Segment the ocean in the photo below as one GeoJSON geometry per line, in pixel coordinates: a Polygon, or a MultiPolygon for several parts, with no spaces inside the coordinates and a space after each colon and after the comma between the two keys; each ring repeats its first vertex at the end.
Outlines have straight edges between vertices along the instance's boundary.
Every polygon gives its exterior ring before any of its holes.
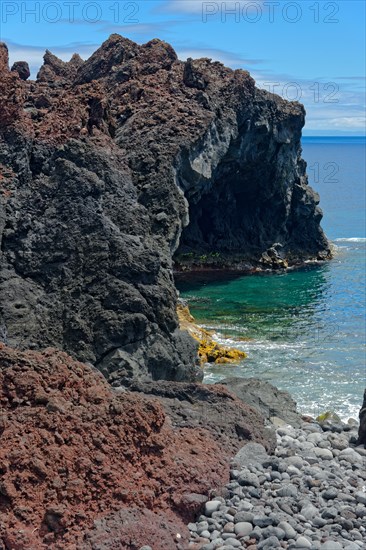
{"type": "Polygon", "coordinates": [[[237,365],[205,366],[205,383],[213,383],[227,376],[258,377],[270,382],[279,388],[290,392],[302,413],[314,416],[329,410],[336,412],[342,419],[357,418],[361,403],[366,380],[365,319],[366,221],[365,138],[303,137],[303,157],[308,163],[309,183],[320,195],[324,215],[322,226],[335,247],[335,259],[323,265],[286,273],[250,275],[210,281],[177,282],[181,296],[189,302],[191,311],[199,324],[214,331],[219,342],[242,349],[249,357],[237,365]]]}

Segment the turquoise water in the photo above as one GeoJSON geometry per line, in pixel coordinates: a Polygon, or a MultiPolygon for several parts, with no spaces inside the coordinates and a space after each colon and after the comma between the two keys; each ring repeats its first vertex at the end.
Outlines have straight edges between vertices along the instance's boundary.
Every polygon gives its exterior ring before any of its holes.
{"type": "Polygon", "coordinates": [[[223,280],[177,283],[183,298],[188,299],[192,313],[200,324],[215,331],[217,340],[228,345],[233,345],[247,352],[249,358],[235,366],[208,366],[205,370],[205,382],[214,382],[225,376],[258,376],[291,393],[302,412],[315,415],[330,409],[339,413],[342,418],[357,417],[365,384],[365,301],[365,245],[365,159],[364,140],[337,138],[308,138],[303,140],[303,157],[307,160],[310,183],[321,194],[321,205],[324,211],[323,228],[336,247],[335,259],[323,266],[283,274],[253,275],[223,280]]]}

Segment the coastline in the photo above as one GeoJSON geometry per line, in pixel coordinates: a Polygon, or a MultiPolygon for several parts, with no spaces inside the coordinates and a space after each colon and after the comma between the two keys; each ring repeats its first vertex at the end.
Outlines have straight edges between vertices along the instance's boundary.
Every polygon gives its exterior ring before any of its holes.
{"type": "Polygon", "coordinates": [[[357,383],[364,379],[362,347],[362,320],[360,316],[362,307],[362,291],[359,285],[359,264],[362,259],[362,248],[358,250],[358,241],[351,240],[346,252],[341,248],[334,248],[334,260],[318,265],[305,265],[295,270],[241,274],[230,271],[207,271],[177,274],[176,281],[182,297],[191,305],[193,313],[203,327],[216,333],[215,340],[223,346],[236,346],[241,335],[251,339],[237,346],[248,354],[248,359],[237,368],[228,367],[228,373],[212,365],[205,371],[205,382],[215,382],[224,376],[257,376],[291,392],[293,387],[295,397],[302,412],[311,414],[315,417],[326,410],[334,410],[345,420],[358,415],[360,399],[357,383]],[[346,283],[347,269],[353,270],[352,284],[348,290],[346,283]],[[348,294],[353,301],[345,301],[348,294]]]}
{"type": "MultiPolygon", "coordinates": [[[[230,69],[208,58],[180,60],[171,45],[157,39],[141,45],[114,33],[86,62],[77,53],[66,63],[47,50],[36,81],[30,81],[27,62],[17,62],[10,68],[8,47],[0,42],[0,92],[4,106],[1,118],[1,202],[4,213],[1,224],[0,399],[0,548],[22,550],[73,549],[184,550],[192,543],[202,550],[244,548],[254,550],[305,548],[324,550],[342,537],[342,547],[353,550],[365,533],[366,501],[360,459],[366,455],[354,447],[357,427],[334,418],[320,423],[300,417],[291,395],[258,378],[222,380],[219,384],[201,384],[202,372],[197,359],[198,340],[202,362],[223,366],[227,373],[244,358],[245,351],[219,345],[209,332],[191,324],[192,339],[178,324],[172,264],[188,251],[185,277],[231,277],[309,272],[329,263],[333,250],[320,224],[319,195],[309,186],[301,140],[305,119],[305,107],[259,88],[247,71],[230,69]],[[325,521],[315,525],[317,515],[325,521]]],[[[278,305],[294,319],[302,317],[287,295],[278,305]]],[[[361,417],[360,440],[366,441],[361,417]]],[[[319,288],[326,295],[326,283],[321,280],[319,288]]]]}
{"type": "Polygon", "coordinates": [[[292,262],[286,259],[269,263],[235,261],[226,263],[225,262],[221,265],[214,261],[202,263],[190,263],[192,262],[182,263],[176,262],[173,269],[173,274],[176,279],[193,279],[199,275],[205,275],[209,278],[209,275],[223,277],[238,277],[248,275],[278,273],[304,269],[321,266],[334,259],[337,247],[333,243],[329,243],[331,250],[331,254],[325,259],[309,259],[292,262]]]}

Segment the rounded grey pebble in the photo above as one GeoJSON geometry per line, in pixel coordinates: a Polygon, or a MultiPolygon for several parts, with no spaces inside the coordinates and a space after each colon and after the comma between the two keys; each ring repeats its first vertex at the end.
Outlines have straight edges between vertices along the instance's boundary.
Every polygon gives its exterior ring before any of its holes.
{"type": "Polygon", "coordinates": [[[215,512],[220,509],[221,503],[220,501],[213,500],[211,501],[206,502],[205,507],[205,515],[209,517],[211,517],[213,512],[215,512]]]}
{"type": "Polygon", "coordinates": [[[255,538],[257,541],[260,540],[260,539],[262,535],[262,531],[257,525],[249,535],[250,538],[255,538]]]}
{"type": "Polygon", "coordinates": [[[224,542],[225,541],[221,538],[218,538],[203,547],[201,550],[215,550],[215,549],[223,546],[224,542]]]}
{"type": "Polygon", "coordinates": [[[288,539],[295,539],[297,534],[295,530],[288,522],[283,521],[278,524],[278,528],[282,529],[285,533],[285,538],[288,539]]]}
{"type": "Polygon", "coordinates": [[[253,529],[253,525],[251,523],[247,522],[238,522],[237,524],[236,522],[234,529],[235,533],[239,538],[247,536],[251,533],[253,529]]]}
{"type": "Polygon", "coordinates": [[[315,517],[312,521],[312,524],[316,527],[320,528],[324,527],[327,523],[327,520],[323,518],[319,517],[315,517]]]}
{"type": "Polygon", "coordinates": [[[225,540],[232,538],[236,538],[236,536],[234,532],[224,532],[221,534],[221,538],[225,540]]]}
{"type": "Polygon", "coordinates": [[[263,528],[267,527],[273,523],[273,519],[267,516],[255,516],[253,519],[253,524],[258,527],[263,528]]]}
{"type": "Polygon", "coordinates": [[[311,549],[312,547],[312,545],[310,541],[306,538],[302,536],[301,536],[299,537],[298,537],[295,543],[295,548],[307,549],[311,549]]]}
{"type": "Polygon", "coordinates": [[[225,524],[224,529],[223,528],[224,533],[234,533],[234,523],[230,521],[229,522],[225,524]]]}
{"type": "Polygon", "coordinates": [[[330,487],[320,495],[327,500],[335,499],[336,498],[338,494],[338,490],[334,487],[330,487]]]}
{"type": "Polygon", "coordinates": [[[293,498],[297,496],[298,492],[298,488],[294,485],[289,483],[290,484],[285,485],[280,489],[277,491],[277,495],[281,497],[286,497],[293,498]]]}
{"type": "Polygon", "coordinates": [[[241,542],[234,538],[227,538],[224,543],[225,547],[227,546],[231,546],[235,548],[242,548],[242,546],[241,542]]]}
{"type": "Polygon", "coordinates": [[[366,516],[366,507],[364,506],[357,505],[355,511],[355,513],[358,518],[362,518],[366,516]]]}
{"type": "Polygon", "coordinates": [[[343,548],[341,544],[337,542],[332,540],[328,540],[320,546],[320,549],[323,550],[342,550],[343,548]]]}
{"type": "Polygon", "coordinates": [[[324,519],[334,519],[337,517],[338,513],[338,511],[336,507],[332,506],[332,507],[326,509],[322,512],[321,517],[324,519]]]}
{"type": "Polygon", "coordinates": [[[247,486],[259,487],[260,485],[258,477],[254,473],[246,472],[248,471],[244,471],[239,474],[239,475],[237,479],[240,484],[240,485],[247,486]]]}
{"type": "Polygon", "coordinates": [[[245,522],[247,522],[252,523],[254,516],[254,514],[250,512],[242,511],[239,512],[238,511],[234,517],[234,523],[245,522]]]}
{"type": "Polygon", "coordinates": [[[361,541],[363,540],[363,536],[362,535],[358,530],[354,529],[350,531],[349,530],[349,535],[351,535],[354,540],[357,541],[361,541]]]}
{"type": "Polygon", "coordinates": [[[254,505],[249,502],[245,501],[241,501],[239,507],[239,511],[248,511],[252,510],[253,506],[254,505]]]}
{"type": "Polygon", "coordinates": [[[260,542],[257,546],[258,550],[269,550],[277,548],[281,548],[281,546],[280,542],[276,536],[270,536],[270,537],[260,542]]]}
{"type": "Polygon", "coordinates": [[[354,494],[356,495],[354,495],[357,502],[362,504],[366,505],[366,493],[361,491],[359,491],[354,494]]]}
{"type": "Polygon", "coordinates": [[[269,526],[263,530],[263,537],[267,539],[272,536],[275,536],[277,539],[282,540],[286,537],[286,534],[284,530],[278,527],[269,526]]]}

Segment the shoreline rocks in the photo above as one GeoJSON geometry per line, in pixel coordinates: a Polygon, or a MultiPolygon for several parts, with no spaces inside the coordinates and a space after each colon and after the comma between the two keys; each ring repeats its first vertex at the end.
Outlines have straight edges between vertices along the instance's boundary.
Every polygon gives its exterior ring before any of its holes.
{"type": "Polygon", "coordinates": [[[230,364],[238,362],[246,358],[247,354],[240,350],[233,347],[225,347],[214,341],[213,337],[211,332],[201,327],[196,323],[194,318],[191,314],[187,305],[179,301],[177,307],[177,312],[181,330],[187,331],[199,344],[198,351],[198,355],[201,366],[205,365],[206,363],[225,364],[230,364]]]}
{"type": "Polygon", "coordinates": [[[112,388],[97,369],[74,361],[64,353],[53,349],[24,353],[0,345],[0,499],[1,503],[0,548],[58,549],[93,548],[138,550],[147,543],[154,550],[215,549],[249,548],[253,550],[311,548],[315,550],[333,550],[332,546],[352,550],[362,546],[366,533],[366,450],[357,443],[357,426],[355,422],[322,426],[316,422],[305,422],[298,428],[283,425],[275,431],[267,428],[259,412],[242,402],[225,387],[162,381],[131,384],[130,388],[112,388]]]}
{"type": "Polygon", "coordinates": [[[273,424],[279,421],[290,425],[294,427],[300,427],[302,423],[301,415],[297,412],[296,403],[288,392],[280,390],[268,382],[260,379],[251,377],[249,378],[230,377],[219,381],[218,384],[223,385],[231,392],[237,396],[240,400],[255,408],[268,420],[273,424]]]}
{"type": "Polygon", "coordinates": [[[358,550],[365,547],[366,537],[366,472],[365,468],[366,452],[362,446],[350,446],[349,440],[357,435],[357,426],[349,432],[335,433],[323,430],[318,423],[303,423],[300,428],[282,427],[277,429],[277,447],[274,456],[267,456],[263,448],[250,456],[250,446],[244,447],[242,458],[239,454],[232,460],[231,481],[225,486],[230,495],[226,498],[218,497],[206,503],[204,512],[196,522],[189,525],[191,536],[189,550],[231,550],[238,548],[257,550],[287,549],[334,550],[358,550]]]}
{"type": "Polygon", "coordinates": [[[190,429],[201,428],[207,430],[220,445],[223,453],[233,457],[245,443],[252,442],[260,443],[270,452],[274,451],[276,442],[273,428],[265,425],[263,416],[254,408],[243,402],[230,392],[225,387],[218,385],[175,383],[164,381],[159,382],[133,383],[127,388],[132,392],[137,392],[147,397],[154,397],[162,404],[173,426],[190,429]]]}
{"type": "Polygon", "coordinates": [[[358,440],[360,444],[364,444],[364,445],[366,449],[366,389],[365,387],[363,398],[363,403],[360,410],[359,415],[359,421],[360,421],[358,433],[358,440]]]}

